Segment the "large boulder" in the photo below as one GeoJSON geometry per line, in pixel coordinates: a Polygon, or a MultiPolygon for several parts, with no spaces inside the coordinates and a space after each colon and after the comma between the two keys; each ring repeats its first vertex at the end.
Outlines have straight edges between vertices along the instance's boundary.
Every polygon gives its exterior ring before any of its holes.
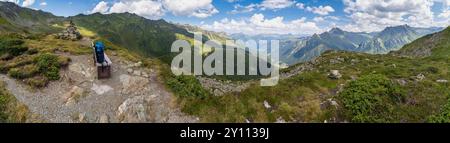
{"type": "Polygon", "coordinates": [[[79,99],[84,96],[85,91],[84,89],[77,86],[74,86],[70,91],[63,95],[63,100],[66,105],[71,105],[77,102],[78,102],[79,99]]]}
{"type": "Polygon", "coordinates": [[[122,92],[120,93],[127,95],[143,95],[150,92],[149,86],[150,82],[147,78],[136,76],[132,76],[124,74],[119,77],[122,84],[122,92]]]}
{"type": "Polygon", "coordinates": [[[91,89],[92,90],[97,94],[99,95],[103,95],[103,94],[108,92],[112,90],[113,90],[113,88],[107,85],[98,85],[94,83],[91,89]]]}
{"type": "Polygon", "coordinates": [[[331,70],[328,76],[329,78],[334,79],[340,79],[342,76],[339,71],[340,70],[331,70]]]}
{"type": "Polygon", "coordinates": [[[147,114],[149,109],[147,108],[152,107],[151,106],[153,99],[157,96],[153,95],[145,95],[141,96],[137,96],[130,98],[126,100],[118,107],[117,116],[119,117],[120,121],[120,122],[131,123],[149,122],[150,118],[148,114],[147,114]]]}

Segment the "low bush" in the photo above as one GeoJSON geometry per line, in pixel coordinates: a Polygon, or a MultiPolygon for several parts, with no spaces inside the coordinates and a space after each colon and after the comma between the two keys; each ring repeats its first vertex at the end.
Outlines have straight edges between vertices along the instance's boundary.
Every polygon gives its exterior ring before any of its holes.
{"type": "Polygon", "coordinates": [[[173,91],[177,93],[177,95],[185,96],[190,97],[206,97],[210,95],[209,91],[208,91],[203,88],[199,82],[195,77],[196,76],[171,76],[166,83],[173,91]]]}
{"type": "Polygon", "coordinates": [[[41,73],[50,80],[59,80],[60,76],[59,77],[59,72],[60,64],[58,60],[58,56],[52,54],[44,53],[46,54],[42,54],[36,57],[35,60],[37,67],[40,73],[41,73]]]}
{"type": "Polygon", "coordinates": [[[39,72],[36,66],[32,64],[21,67],[17,68],[13,68],[8,71],[8,75],[14,78],[19,79],[23,79],[32,77],[39,72]]]}
{"type": "Polygon", "coordinates": [[[28,48],[24,46],[23,47],[24,42],[23,40],[14,38],[0,38],[0,54],[5,54],[7,53],[13,56],[17,56],[22,54],[28,50],[28,48]]]}
{"type": "Polygon", "coordinates": [[[338,96],[343,107],[343,114],[344,118],[349,119],[353,122],[396,122],[392,114],[395,109],[395,105],[402,103],[405,99],[406,92],[398,85],[389,80],[388,78],[383,75],[375,74],[371,74],[361,77],[360,79],[350,82],[343,92],[338,96]]]}
{"type": "Polygon", "coordinates": [[[447,104],[441,109],[440,113],[439,113],[435,115],[430,116],[427,120],[427,122],[432,123],[450,123],[450,99],[447,104]]]}
{"type": "Polygon", "coordinates": [[[29,50],[25,52],[25,54],[32,55],[39,53],[40,52],[36,49],[29,49],[29,50]]]}
{"type": "Polygon", "coordinates": [[[48,83],[48,79],[46,77],[42,76],[34,76],[36,77],[29,78],[25,80],[25,84],[26,83],[32,87],[39,88],[45,87],[48,83]]]}

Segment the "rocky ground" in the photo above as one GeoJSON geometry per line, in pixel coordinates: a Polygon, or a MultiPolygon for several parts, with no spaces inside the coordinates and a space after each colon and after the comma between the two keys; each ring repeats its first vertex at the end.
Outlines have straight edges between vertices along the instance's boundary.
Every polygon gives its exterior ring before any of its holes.
{"type": "Polygon", "coordinates": [[[188,116],[181,112],[174,102],[174,98],[157,79],[157,73],[149,69],[142,68],[139,63],[132,63],[115,56],[110,56],[113,62],[112,73],[112,78],[101,80],[97,79],[92,56],[87,55],[76,56],[65,54],[73,60],[68,68],[62,70],[60,74],[62,78],[58,81],[52,82],[45,88],[37,90],[31,89],[20,81],[11,78],[5,75],[0,75],[0,78],[7,83],[7,89],[21,102],[27,105],[31,113],[38,116],[40,121],[51,122],[75,123],[79,122],[94,123],[98,122],[102,123],[113,122],[117,123],[138,122],[155,122],[159,123],[172,122],[198,122],[198,118],[188,116]]]}

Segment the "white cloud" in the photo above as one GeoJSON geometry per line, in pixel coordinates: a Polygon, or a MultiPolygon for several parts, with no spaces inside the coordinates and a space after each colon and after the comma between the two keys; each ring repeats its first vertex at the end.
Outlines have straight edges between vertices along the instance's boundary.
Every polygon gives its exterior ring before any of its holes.
{"type": "Polygon", "coordinates": [[[345,7],[344,11],[345,11],[350,19],[351,23],[344,26],[345,30],[354,31],[366,31],[368,32],[381,30],[388,26],[394,26],[399,25],[408,24],[412,26],[420,27],[439,26],[434,20],[434,14],[432,11],[432,6],[436,0],[370,0],[372,1],[364,0],[343,0],[345,7]]]}
{"type": "Polygon", "coordinates": [[[306,7],[306,10],[312,12],[316,14],[323,15],[328,15],[328,14],[333,12],[335,11],[333,7],[329,6],[321,6],[317,7],[306,7]]]}
{"type": "Polygon", "coordinates": [[[24,0],[22,4],[23,7],[28,7],[34,4],[35,2],[35,0],[24,0]]]}
{"type": "Polygon", "coordinates": [[[339,17],[333,16],[327,16],[324,18],[334,20],[336,21],[339,21],[341,19],[339,17]]]}
{"type": "MultiPolygon", "coordinates": [[[[294,5],[296,5],[296,2],[293,0],[265,0],[260,3],[257,4],[253,3],[250,4],[245,6],[238,4],[234,5],[234,9],[228,13],[231,13],[229,14],[245,13],[252,12],[259,9],[260,10],[274,10],[274,11],[290,7],[294,5]]],[[[297,4],[301,4],[302,3],[297,3],[297,4]]]]}
{"type": "Polygon", "coordinates": [[[194,2],[191,0],[163,0],[162,2],[167,10],[171,12],[175,15],[188,16],[192,16],[200,18],[205,18],[213,15],[219,12],[212,4],[212,0],[197,0],[194,2]]]}
{"type": "Polygon", "coordinates": [[[442,4],[442,11],[438,16],[438,18],[450,18],[450,0],[440,0],[439,2],[443,3],[442,4]]]}
{"type": "Polygon", "coordinates": [[[274,10],[286,8],[291,6],[295,4],[295,1],[291,0],[264,0],[260,5],[261,9],[263,10],[267,9],[274,10]]]}
{"type": "Polygon", "coordinates": [[[47,6],[48,5],[47,2],[42,2],[38,5],[43,6],[47,6]]]}
{"type": "Polygon", "coordinates": [[[444,11],[441,13],[440,13],[438,17],[441,18],[450,18],[450,10],[446,10],[444,11]]]}
{"type": "Polygon", "coordinates": [[[315,17],[314,16],[313,21],[318,22],[322,22],[326,20],[322,17],[315,17]]]}
{"type": "Polygon", "coordinates": [[[304,3],[300,3],[300,2],[296,4],[296,7],[300,9],[305,9],[305,4],[304,3]]]}
{"type": "Polygon", "coordinates": [[[121,1],[113,4],[107,13],[123,13],[127,12],[136,14],[144,17],[150,19],[160,19],[165,13],[165,9],[164,11],[163,6],[161,2],[150,0],[123,0],[121,1]]]}
{"type": "Polygon", "coordinates": [[[198,0],[194,2],[190,0],[118,0],[112,3],[110,7],[103,1],[97,4],[95,8],[91,12],[114,13],[122,13],[127,12],[132,13],[151,19],[159,19],[164,16],[166,12],[170,12],[177,16],[185,16],[201,18],[205,18],[213,15],[219,12],[212,4],[212,0],[198,0]]]}
{"type": "Polygon", "coordinates": [[[227,2],[232,3],[237,2],[242,0],[226,0],[227,2]]]}
{"type": "Polygon", "coordinates": [[[254,11],[258,8],[258,5],[256,4],[252,4],[245,6],[239,5],[241,4],[238,4],[234,5],[234,10],[233,10],[229,13],[233,14],[242,13],[246,13],[254,11]]]}
{"type": "Polygon", "coordinates": [[[96,12],[103,13],[107,13],[110,7],[109,7],[107,2],[103,1],[102,1],[98,3],[91,12],[92,13],[98,13],[96,12]]]}
{"type": "Polygon", "coordinates": [[[238,20],[225,18],[220,21],[216,21],[211,24],[204,24],[200,26],[207,30],[215,31],[220,32],[225,32],[229,34],[238,33],[242,33],[251,35],[264,34],[311,34],[318,33],[322,32],[320,28],[313,22],[308,22],[305,17],[298,19],[290,21],[284,21],[284,17],[277,17],[270,19],[265,18],[264,14],[254,14],[252,17],[245,19],[238,20]]]}

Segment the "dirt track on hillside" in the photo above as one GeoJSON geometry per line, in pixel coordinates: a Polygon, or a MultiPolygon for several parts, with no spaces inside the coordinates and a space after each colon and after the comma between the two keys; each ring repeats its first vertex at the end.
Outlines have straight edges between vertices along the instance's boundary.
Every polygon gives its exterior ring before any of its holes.
{"type": "Polygon", "coordinates": [[[60,72],[61,80],[52,82],[45,88],[37,90],[33,90],[21,82],[4,75],[0,75],[0,78],[7,83],[7,89],[21,102],[28,106],[31,114],[37,115],[42,120],[46,122],[68,123],[85,122],[168,122],[197,122],[199,119],[183,114],[174,102],[174,98],[157,79],[157,75],[153,70],[134,66],[137,63],[132,63],[115,56],[110,56],[114,64],[112,70],[112,78],[104,80],[97,80],[96,73],[91,55],[83,55],[79,56],[69,55],[65,55],[72,59],[70,66],[60,72]],[[80,92],[82,96],[68,100],[67,97],[71,93],[76,93],[76,91],[80,92]]]}

